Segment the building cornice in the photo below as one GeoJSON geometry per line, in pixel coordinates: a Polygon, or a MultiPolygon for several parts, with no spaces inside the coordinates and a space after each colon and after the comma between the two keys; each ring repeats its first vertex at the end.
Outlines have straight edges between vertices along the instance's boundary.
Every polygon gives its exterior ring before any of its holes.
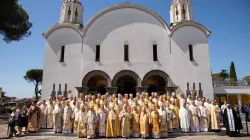
{"type": "Polygon", "coordinates": [[[169,37],[173,37],[172,36],[176,30],[177,30],[182,27],[187,26],[191,26],[195,27],[199,29],[208,37],[209,37],[211,33],[212,32],[203,25],[197,22],[191,21],[182,21],[184,22],[180,22],[173,26],[170,30],[169,37]]]}
{"type": "Polygon", "coordinates": [[[114,10],[126,8],[133,8],[139,10],[140,10],[149,14],[156,18],[163,26],[166,30],[170,30],[170,29],[168,25],[164,20],[163,18],[158,15],[158,14],[153,11],[149,9],[139,5],[133,4],[124,3],[124,4],[115,5],[110,7],[106,8],[98,13],[94,16],[87,22],[85,27],[83,28],[83,32],[85,32],[86,33],[88,29],[98,18],[107,13],[114,10]]]}
{"type": "Polygon", "coordinates": [[[71,23],[58,23],[60,24],[55,24],[54,26],[50,28],[46,31],[43,33],[43,36],[47,39],[51,33],[52,33],[56,30],[60,29],[61,28],[70,28],[76,30],[80,35],[82,38],[82,33],[80,29],[73,24],[71,23]]]}

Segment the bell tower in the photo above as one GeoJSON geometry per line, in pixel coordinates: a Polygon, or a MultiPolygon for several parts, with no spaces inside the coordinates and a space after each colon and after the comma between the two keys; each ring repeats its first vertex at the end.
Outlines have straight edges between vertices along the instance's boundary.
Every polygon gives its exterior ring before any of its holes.
{"type": "Polygon", "coordinates": [[[193,21],[193,17],[192,4],[190,1],[191,0],[172,0],[172,2],[170,8],[170,19],[171,25],[174,25],[178,23],[178,22],[187,21],[193,21]]]}
{"type": "Polygon", "coordinates": [[[82,25],[83,23],[83,13],[84,9],[80,1],[81,0],[64,0],[63,4],[61,6],[61,10],[60,19],[59,23],[69,23],[82,25]]]}

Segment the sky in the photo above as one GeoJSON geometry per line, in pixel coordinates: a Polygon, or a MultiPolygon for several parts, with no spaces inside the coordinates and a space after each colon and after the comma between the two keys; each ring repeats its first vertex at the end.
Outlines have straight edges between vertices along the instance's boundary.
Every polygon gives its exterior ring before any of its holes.
{"type": "MultiPolygon", "coordinates": [[[[194,20],[202,24],[213,32],[209,38],[210,58],[213,73],[217,73],[222,69],[229,69],[231,61],[234,61],[238,78],[242,78],[247,75],[250,75],[250,26],[250,0],[192,0],[193,6],[194,20]]],[[[64,0],[19,0],[19,2],[28,13],[33,26],[31,29],[32,35],[18,42],[14,42],[7,44],[0,38],[0,85],[7,94],[7,96],[15,96],[19,98],[34,96],[34,85],[25,81],[23,77],[28,69],[43,69],[44,59],[45,38],[41,35],[44,32],[55,24],[58,23],[60,15],[60,6],[64,0]]],[[[127,2],[140,5],[148,8],[159,14],[170,25],[170,21],[169,8],[172,0],[81,0],[82,4],[84,7],[84,24],[93,16],[103,9],[110,6],[127,2]]]]}

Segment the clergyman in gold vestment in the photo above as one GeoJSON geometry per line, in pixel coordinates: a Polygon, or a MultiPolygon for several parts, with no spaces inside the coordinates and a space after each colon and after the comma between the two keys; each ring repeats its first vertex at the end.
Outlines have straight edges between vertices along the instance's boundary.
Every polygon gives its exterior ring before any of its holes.
{"type": "Polygon", "coordinates": [[[158,111],[156,110],[157,106],[157,104],[155,104],[153,108],[153,112],[152,110],[149,121],[151,125],[152,123],[152,137],[155,138],[160,138],[160,127],[159,129],[160,121],[160,117],[158,111]]]}
{"type": "Polygon", "coordinates": [[[148,138],[149,136],[149,114],[145,106],[144,108],[143,106],[142,111],[140,117],[140,133],[142,138],[148,138]]]}
{"type": "Polygon", "coordinates": [[[130,136],[131,132],[131,125],[130,121],[132,117],[132,115],[130,113],[129,111],[128,113],[127,106],[125,103],[123,106],[123,110],[120,112],[119,117],[121,124],[120,128],[121,132],[121,136],[125,138],[128,138],[130,136]]]}
{"type": "Polygon", "coordinates": [[[110,110],[107,118],[106,131],[106,137],[116,137],[120,136],[120,126],[118,114],[115,110],[114,107],[115,107],[114,103],[111,102],[110,105],[110,110]]]}

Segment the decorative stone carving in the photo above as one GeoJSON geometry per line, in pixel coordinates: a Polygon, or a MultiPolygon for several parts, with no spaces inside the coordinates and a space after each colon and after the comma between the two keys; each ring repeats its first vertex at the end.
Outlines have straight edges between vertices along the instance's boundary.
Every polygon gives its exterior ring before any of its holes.
{"type": "Polygon", "coordinates": [[[61,86],[61,84],[59,84],[59,89],[57,93],[57,97],[60,95],[62,95],[61,86]]]}
{"type": "Polygon", "coordinates": [[[201,88],[201,83],[199,83],[199,89],[198,93],[199,91],[199,96],[197,97],[202,98],[203,98],[203,90],[201,88]]]}
{"type": "Polygon", "coordinates": [[[78,93],[78,98],[81,92],[82,93],[83,93],[84,96],[88,94],[88,89],[90,88],[86,87],[82,86],[84,87],[74,87],[77,89],[78,93]]]}
{"type": "Polygon", "coordinates": [[[189,87],[189,83],[187,83],[187,84],[186,97],[189,97],[187,96],[192,94],[191,93],[189,87]]]}
{"type": "Polygon", "coordinates": [[[65,89],[63,95],[67,100],[68,97],[67,84],[65,84],[65,89]]]}
{"type": "Polygon", "coordinates": [[[56,84],[53,84],[53,89],[50,96],[52,97],[53,100],[56,96],[55,85],[56,84]]]}

